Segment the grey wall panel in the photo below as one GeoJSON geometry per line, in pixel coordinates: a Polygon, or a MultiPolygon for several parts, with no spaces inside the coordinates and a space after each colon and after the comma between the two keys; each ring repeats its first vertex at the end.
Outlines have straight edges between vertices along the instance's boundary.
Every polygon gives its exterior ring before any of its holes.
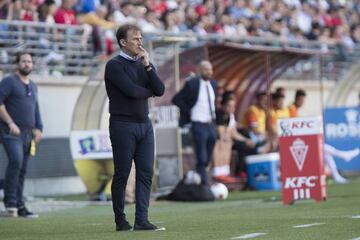
{"type": "MultiPolygon", "coordinates": [[[[37,155],[29,161],[28,165],[27,178],[37,178],[54,177],[58,177],[77,176],[76,170],[75,170],[70,150],[69,139],[67,138],[53,138],[49,139],[43,139],[37,146],[37,155]]],[[[3,147],[0,143],[0,178],[4,177],[5,170],[7,163],[7,158],[3,147]]]]}
{"type": "Polygon", "coordinates": [[[157,186],[158,188],[171,187],[175,186],[179,181],[181,177],[179,173],[180,171],[181,165],[179,162],[179,158],[176,156],[163,156],[159,157],[158,155],[157,160],[158,171],[157,186]]]}
{"type": "Polygon", "coordinates": [[[181,147],[181,138],[177,127],[166,127],[162,128],[156,128],[155,130],[156,138],[156,157],[157,161],[156,165],[157,169],[156,174],[157,174],[156,178],[157,182],[156,184],[158,193],[167,191],[173,188],[178,183],[182,176],[182,170],[181,147]]]}
{"type": "Polygon", "coordinates": [[[180,149],[178,131],[179,131],[177,127],[171,127],[167,128],[156,128],[155,132],[156,136],[156,153],[159,155],[178,155],[181,150],[180,149]]]}

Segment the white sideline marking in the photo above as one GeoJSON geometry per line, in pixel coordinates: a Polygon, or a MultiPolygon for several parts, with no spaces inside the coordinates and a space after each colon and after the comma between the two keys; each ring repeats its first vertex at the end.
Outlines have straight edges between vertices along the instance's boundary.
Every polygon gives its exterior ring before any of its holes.
{"type": "Polygon", "coordinates": [[[358,238],[349,239],[352,240],[360,240],[360,237],[356,237],[358,238]]]}
{"type": "Polygon", "coordinates": [[[313,223],[311,224],[297,225],[293,226],[293,228],[305,228],[309,227],[322,225],[326,223],[313,223]]]}
{"type": "Polygon", "coordinates": [[[105,224],[99,223],[86,223],[84,224],[78,224],[81,226],[100,226],[105,224]]]}
{"type": "Polygon", "coordinates": [[[155,230],[156,231],[165,231],[167,229],[164,227],[162,227],[155,230]]]}
{"type": "Polygon", "coordinates": [[[356,219],[360,219],[360,215],[355,215],[350,218],[356,219]]]}
{"type": "MultiPolygon", "coordinates": [[[[161,228],[154,229],[154,231],[164,231],[167,229],[164,227],[159,227],[161,228]]],[[[134,230],[133,228],[129,231],[138,231],[138,230],[134,230]]],[[[139,230],[141,231],[148,231],[146,230],[139,230]]]]}
{"type": "Polygon", "coordinates": [[[245,239],[254,238],[260,236],[266,235],[268,233],[250,233],[252,234],[248,234],[236,237],[230,238],[234,240],[237,239],[245,239]]]}

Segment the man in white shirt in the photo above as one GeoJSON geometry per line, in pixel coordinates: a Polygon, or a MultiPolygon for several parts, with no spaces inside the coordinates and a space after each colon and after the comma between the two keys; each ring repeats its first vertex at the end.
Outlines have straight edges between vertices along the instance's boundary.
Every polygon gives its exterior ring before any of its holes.
{"type": "Polygon", "coordinates": [[[182,126],[187,123],[191,122],[195,151],[197,159],[196,168],[201,177],[201,184],[208,184],[208,181],[206,169],[212,158],[212,154],[217,136],[215,124],[215,92],[217,86],[216,81],[212,79],[213,70],[210,61],[201,61],[199,65],[199,75],[187,81],[183,89],[175,95],[172,102],[180,108],[180,117],[179,124],[182,126]]]}

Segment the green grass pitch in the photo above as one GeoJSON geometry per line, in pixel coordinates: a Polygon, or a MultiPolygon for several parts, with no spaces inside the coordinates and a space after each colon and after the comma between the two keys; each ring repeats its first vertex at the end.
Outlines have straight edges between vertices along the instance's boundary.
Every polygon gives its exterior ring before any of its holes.
{"type": "MultiPolygon", "coordinates": [[[[150,209],[150,218],[156,225],[166,227],[166,231],[150,232],[115,232],[111,206],[89,206],[84,208],[70,209],[46,213],[42,213],[39,219],[0,219],[0,240],[11,240],[44,240],[48,239],[65,240],[87,240],[144,239],[148,240],[197,239],[202,240],[241,239],[240,236],[255,233],[263,233],[267,234],[248,239],[289,239],[293,240],[316,239],[337,239],[341,240],[360,239],[360,178],[355,178],[347,185],[328,185],[328,198],[326,202],[317,203],[310,201],[296,203],[291,206],[283,206],[281,202],[281,192],[232,192],[227,200],[203,203],[152,202],[150,209]],[[315,224],[319,225],[302,228],[293,228],[297,225],[315,224]]],[[[134,217],[134,205],[128,205],[126,209],[129,220],[132,224],[134,217]]]]}

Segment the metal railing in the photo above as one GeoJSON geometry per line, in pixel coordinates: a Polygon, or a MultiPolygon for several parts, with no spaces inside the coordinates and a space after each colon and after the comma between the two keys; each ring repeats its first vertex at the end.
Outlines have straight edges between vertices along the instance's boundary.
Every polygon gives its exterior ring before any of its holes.
{"type": "MultiPolygon", "coordinates": [[[[89,29],[84,26],[63,25],[61,24],[50,25],[45,23],[37,22],[10,21],[0,20],[0,69],[5,73],[13,71],[15,67],[14,62],[16,52],[24,48],[34,54],[35,66],[34,73],[44,74],[55,73],[59,76],[64,75],[89,75],[101,61],[98,57],[94,55],[92,37],[85,38],[85,34],[89,34],[89,29]]],[[[325,44],[317,41],[284,41],[277,37],[247,37],[225,36],[217,34],[211,34],[201,35],[190,33],[175,34],[167,32],[158,32],[156,33],[144,33],[144,39],[145,45],[151,52],[152,60],[157,66],[161,66],[169,59],[185,50],[193,47],[211,43],[235,43],[245,48],[258,48],[270,50],[292,50],[317,52],[318,54],[309,60],[303,61],[288,70],[283,76],[285,78],[312,79],[317,79],[320,75],[327,79],[336,80],[340,78],[344,71],[350,67],[352,62],[360,60],[360,46],[356,46],[353,53],[348,53],[346,59],[340,57],[338,45],[325,44]],[[319,55],[327,53],[320,61],[319,55]]],[[[118,49],[116,39],[113,39],[113,46],[118,49]]],[[[103,46],[105,39],[105,34],[101,34],[103,46]]]]}
{"type": "Polygon", "coordinates": [[[97,60],[93,55],[91,38],[83,40],[86,30],[83,26],[57,25],[49,25],[45,23],[35,22],[9,21],[0,21],[0,69],[6,73],[14,70],[15,53],[24,49],[33,54],[35,63],[34,72],[45,75],[55,72],[62,75],[66,75],[70,74],[77,75],[81,75],[88,74],[91,70],[91,68],[97,65],[97,60]]]}

